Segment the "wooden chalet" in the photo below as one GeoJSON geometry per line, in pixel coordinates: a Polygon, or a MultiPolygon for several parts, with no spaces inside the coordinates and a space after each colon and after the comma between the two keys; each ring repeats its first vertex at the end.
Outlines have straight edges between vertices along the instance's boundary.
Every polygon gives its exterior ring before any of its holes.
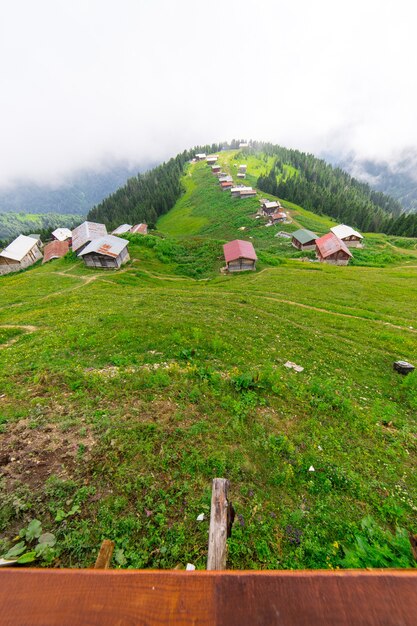
{"type": "Polygon", "coordinates": [[[197,161],[205,160],[207,157],[208,156],[204,153],[198,153],[200,154],[196,154],[194,158],[195,158],[196,162],[197,161]]]}
{"type": "Polygon", "coordinates": [[[230,190],[233,186],[233,182],[231,181],[224,181],[220,183],[221,189],[224,191],[230,190]]]}
{"type": "Polygon", "coordinates": [[[286,213],[282,211],[278,211],[271,216],[271,221],[273,225],[280,223],[285,222],[287,218],[287,214],[286,213]]]}
{"type": "Polygon", "coordinates": [[[221,172],[221,166],[216,164],[211,166],[211,170],[213,174],[216,174],[221,172]]]}
{"type": "Polygon", "coordinates": [[[242,190],[243,189],[247,188],[243,186],[235,186],[230,189],[232,198],[233,197],[240,197],[240,194],[242,190]]]}
{"type": "Polygon", "coordinates": [[[107,235],[107,230],[105,224],[85,221],[72,231],[72,248],[74,252],[79,253],[93,240],[107,235]]]}
{"type": "Polygon", "coordinates": [[[219,183],[226,182],[233,182],[233,180],[232,176],[225,174],[227,175],[219,177],[219,183]]]}
{"type": "Polygon", "coordinates": [[[66,255],[69,250],[70,244],[69,239],[62,241],[58,240],[54,240],[49,243],[45,245],[44,251],[43,264],[50,261],[54,259],[60,258],[66,255]]]}
{"type": "Polygon", "coordinates": [[[324,262],[337,265],[347,265],[349,261],[352,257],[351,253],[344,242],[337,237],[332,231],[316,240],[316,255],[320,262],[324,262]]]}
{"type": "Polygon", "coordinates": [[[148,225],[145,223],[141,223],[131,227],[130,232],[130,233],[135,234],[141,234],[145,235],[148,234],[148,225]]]}
{"type": "Polygon", "coordinates": [[[352,247],[363,248],[363,236],[358,232],[349,226],[341,224],[330,229],[335,235],[345,243],[348,248],[352,247]]]}
{"type": "Polygon", "coordinates": [[[223,248],[227,271],[234,272],[251,270],[255,270],[257,258],[254,248],[251,242],[240,240],[235,240],[224,244],[223,248]]]}
{"type": "Polygon", "coordinates": [[[255,189],[249,188],[245,188],[241,190],[240,194],[240,198],[251,198],[256,197],[257,192],[255,189]]]}
{"type": "Polygon", "coordinates": [[[42,254],[38,246],[37,240],[29,236],[19,235],[16,239],[7,246],[0,254],[0,275],[1,275],[22,270],[32,265],[42,258],[42,254]]]}
{"type": "Polygon", "coordinates": [[[57,228],[51,233],[54,240],[63,241],[69,240],[70,241],[72,237],[72,233],[70,229],[66,228],[57,228]]]}
{"type": "Polygon", "coordinates": [[[114,235],[122,235],[126,233],[131,232],[131,230],[133,226],[129,224],[122,224],[114,230],[113,230],[111,234],[114,235]]]}
{"type": "Polygon", "coordinates": [[[270,216],[277,212],[282,208],[280,203],[277,201],[271,201],[266,199],[262,199],[261,204],[261,213],[266,216],[270,216]]]}
{"type": "Polygon", "coordinates": [[[82,257],[86,266],[91,267],[105,269],[117,269],[129,260],[128,245],[129,241],[113,235],[106,235],[102,237],[92,240],[82,251],[78,256],[82,257]]]}
{"type": "Polygon", "coordinates": [[[208,165],[212,165],[216,163],[219,157],[217,156],[219,155],[210,155],[206,157],[206,161],[208,165]]]}
{"type": "Polygon", "coordinates": [[[292,245],[296,248],[300,250],[312,250],[316,248],[317,235],[311,231],[306,229],[300,229],[292,233],[292,245]]]}

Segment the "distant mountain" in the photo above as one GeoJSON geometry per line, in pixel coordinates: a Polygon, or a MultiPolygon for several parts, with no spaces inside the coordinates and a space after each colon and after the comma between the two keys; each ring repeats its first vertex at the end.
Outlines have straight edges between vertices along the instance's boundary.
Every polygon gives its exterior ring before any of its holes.
{"type": "Polygon", "coordinates": [[[392,162],[366,159],[361,159],[353,154],[341,157],[334,155],[323,155],[325,159],[349,172],[354,177],[369,184],[373,189],[388,194],[399,201],[406,211],[417,212],[417,150],[410,149],[402,153],[398,159],[392,162]]]}
{"type": "Polygon", "coordinates": [[[70,214],[87,215],[90,209],[123,185],[131,177],[136,176],[139,171],[145,171],[149,166],[132,166],[122,162],[118,163],[100,171],[90,170],[79,171],[70,177],[66,182],[56,186],[40,185],[30,182],[21,181],[11,188],[0,189],[0,213],[39,213],[70,214]]]}

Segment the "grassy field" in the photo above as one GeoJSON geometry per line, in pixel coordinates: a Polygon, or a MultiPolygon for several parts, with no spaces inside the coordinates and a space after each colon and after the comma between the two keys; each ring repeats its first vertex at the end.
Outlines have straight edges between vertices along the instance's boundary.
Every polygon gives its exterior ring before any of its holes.
{"type": "MultiPolygon", "coordinates": [[[[12,545],[12,537],[33,518],[56,536],[57,544],[37,563],[76,567],[91,565],[103,538],[116,541],[116,566],[169,568],[192,563],[204,570],[206,561],[211,480],[215,475],[229,478],[236,517],[229,543],[229,568],[315,568],[413,566],[407,533],[417,533],[417,375],[403,377],[392,370],[394,359],[417,361],[417,270],[412,242],[369,237],[369,250],[390,255],[385,267],[331,267],[298,261],[273,232],[253,220],[258,201],[232,201],[229,194],[220,192],[206,165],[197,163],[187,173],[186,192],[175,208],[158,223],[158,230],[170,236],[130,236],[131,261],[120,272],[87,270],[71,256],[0,280],[0,554],[12,545]],[[237,236],[246,225],[261,256],[257,273],[220,276],[222,240],[237,236]],[[289,359],[305,368],[300,374],[283,366],[289,359]]],[[[294,227],[310,219],[324,233],[330,221],[289,205],[294,227]]],[[[227,166],[233,155],[222,155],[227,166]]]]}

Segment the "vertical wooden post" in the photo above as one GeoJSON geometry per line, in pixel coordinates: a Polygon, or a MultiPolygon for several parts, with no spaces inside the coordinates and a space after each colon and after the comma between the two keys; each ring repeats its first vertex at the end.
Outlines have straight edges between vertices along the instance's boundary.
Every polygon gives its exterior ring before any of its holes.
{"type": "Polygon", "coordinates": [[[230,484],[227,479],[219,478],[213,478],[211,506],[209,536],[207,570],[226,570],[227,548],[227,539],[231,513],[228,498],[228,491],[230,484]]]}
{"type": "Polygon", "coordinates": [[[115,544],[113,541],[107,540],[103,540],[101,545],[100,550],[95,563],[94,569],[109,569],[110,563],[112,557],[115,544]]]}

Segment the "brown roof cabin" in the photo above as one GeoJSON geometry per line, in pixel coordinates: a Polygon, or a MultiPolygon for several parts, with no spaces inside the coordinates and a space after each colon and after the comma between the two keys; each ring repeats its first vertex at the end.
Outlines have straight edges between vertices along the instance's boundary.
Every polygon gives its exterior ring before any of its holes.
{"type": "Polygon", "coordinates": [[[42,258],[42,254],[38,247],[37,240],[29,236],[19,235],[16,239],[7,246],[0,254],[0,275],[1,275],[22,270],[32,265],[42,258]]]}
{"type": "Polygon", "coordinates": [[[215,174],[220,173],[221,171],[221,166],[219,165],[212,165],[211,168],[212,173],[215,174]]]}
{"type": "Polygon", "coordinates": [[[268,216],[272,215],[277,212],[280,208],[282,208],[279,202],[263,199],[262,203],[261,204],[261,211],[263,215],[268,216]]]}
{"type": "Polygon", "coordinates": [[[128,245],[128,241],[117,236],[111,235],[107,235],[100,238],[95,239],[88,244],[78,256],[83,257],[84,262],[87,267],[91,267],[105,269],[117,269],[129,260],[128,245]]]}
{"type": "Polygon", "coordinates": [[[253,246],[251,242],[240,240],[235,240],[224,244],[223,248],[227,270],[231,272],[254,270],[256,269],[256,263],[257,257],[253,246]]]}
{"type": "Polygon", "coordinates": [[[107,230],[104,224],[85,221],[72,231],[72,248],[74,252],[79,253],[93,240],[107,235],[107,230]]]}
{"type": "Polygon", "coordinates": [[[363,241],[363,236],[358,232],[349,226],[342,224],[338,225],[330,229],[335,235],[345,243],[347,247],[355,247],[362,248],[363,246],[362,239],[363,241]]]}
{"type": "Polygon", "coordinates": [[[249,198],[256,197],[257,192],[256,191],[255,189],[249,188],[245,188],[241,190],[240,194],[240,198],[249,198]]]}
{"type": "Polygon", "coordinates": [[[296,248],[300,250],[311,250],[316,248],[317,235],[311,231],[304,229],[300,229],[292,233],[292,245],[296,248]]]}
{"type": "Polygon", "coordinates": [[[130,229],[130,233],[135,234],[141,234],[145,235],[148,234],[148,225],[145,223],[142,223],[135,225],[130,229]]]}
{"type": "Polygon", "coordinates": [[[272,224],[275,224],[286,221],[287,215],[285,212],[279,211],[272,215],[270,219],[271,219],[272,224]]]}
{"type": "Polygon", "coordinates": [[[232,198],[233,197],[240,197],[240,196],[242,189],[246,189],[245,188],[244,186],[235,186],[230,189],[232,198]]]}
{"type": "Polygon", "coordinates": [[[316,240],[316,255],[320,262],[324,262],[337,265],[347,265],[352,255],[344,242],[337,237],[333,232],[331,232],[316,240]]]}
{"type": "Polygon", "coordinates": [[[43,264],[52,260],[55,259],[64,257],[69,250],[70,242],[68,239],[63,241],[56,240],[52,241],[45,246],[44,251],[44,255],[42,263],[43,264]]]}
{"type": "Polygon", "coordinates": [[[224,191],[230,190],[233,186],[233,182],[229,181],[225,181],[220,183],[221,189],[224,191]]]}
{"type": "Polygon", "coordinates": [[[219,157],[217,156],[219,155],[210,155],[206,157],[206,161],[208,165],[212,165],[216,163],[219,157]]]}

